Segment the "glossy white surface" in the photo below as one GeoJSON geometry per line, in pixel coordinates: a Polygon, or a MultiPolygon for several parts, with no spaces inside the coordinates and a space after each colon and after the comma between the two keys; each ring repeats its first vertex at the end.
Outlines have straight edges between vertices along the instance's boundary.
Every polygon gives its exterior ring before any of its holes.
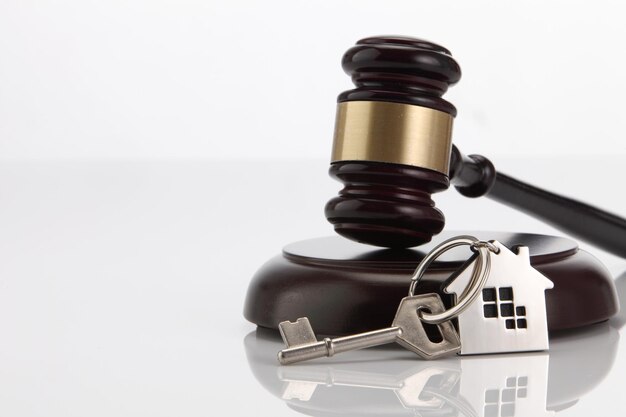
{"type": "MultiPolygon", "coordinates": [[[[563,416],[624,415],[623,387],[626,382],[626,348],[620,341],[625,313],[605,323],[552,338],[549,354],[456,358],[434,362],[420,362],[409,352],[396,348],[376,348],[300,365],[280,368],[274,356],[283,344],[275,333],[259,332],[241,316],[248,281],[259,266],[288,242],[333,233],[323,217],[322,206],[339,187],[326,177],[327,161],[151,161],[114,160],[110,161],[0,161],[0,414],[9,416],[209,416],[222,414],[275,416],[324,415],[484,415],[485,389],[504,397],[505,415],[514,403],[515,416],[558,415],[563,416]],[[515,376],[515,397],[507,390],[506,382],[515,376]]],[[[496,167],[528,180],[626,215],[621,159],[533,161],[531,173],[525,160],[497,160],[496,167]]],[[[448,218],[448,227],[555,233],[550,227],[488,200],[467,200],[451,190],[435,198],[448,218]]],[[[626,299],[626,261],[581,243],[603,261],[616,278],[621,297],[626,299]]]]}

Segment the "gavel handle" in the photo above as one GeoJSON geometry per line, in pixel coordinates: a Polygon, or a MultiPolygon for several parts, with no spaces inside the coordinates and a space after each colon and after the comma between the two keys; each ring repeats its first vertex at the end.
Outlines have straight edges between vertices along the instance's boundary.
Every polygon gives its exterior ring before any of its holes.
{"type": "Polygon", "coordinates": [[[451,162],[450,178],[452,183],[461,194],[470,197],[486,196],[496,201],[506,204],[541,220],[575,237],[579,238],[626,259],[626,219],[579,201],[553,193],[523,182],[496,171],[492,163],[486,157],[479,155],[464,156],[457,148],[453,147],[451,162]]]}

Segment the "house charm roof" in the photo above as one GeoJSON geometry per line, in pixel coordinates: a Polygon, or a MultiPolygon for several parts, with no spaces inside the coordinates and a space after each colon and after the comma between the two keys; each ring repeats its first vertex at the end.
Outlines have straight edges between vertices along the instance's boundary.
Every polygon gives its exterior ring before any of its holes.
{"type": "MultiPolygon", "coordinates": [[[[547,350],[549,345],[545,299],[545,290],[553,287],[553,282],[531,266],[528,247],[523,246],[517,247],[517,253],[513,252],[499,242],[492,242],[499,249],[499,253],[490,253],[491,265],[490,273],[480,295],[458,317],[458,325],[461,342],[461,354],[476,354],[547,350]]],[[[475,259],[451,279],[444,289],[445,293],[460,295],[468,285],[475,259]]]]}

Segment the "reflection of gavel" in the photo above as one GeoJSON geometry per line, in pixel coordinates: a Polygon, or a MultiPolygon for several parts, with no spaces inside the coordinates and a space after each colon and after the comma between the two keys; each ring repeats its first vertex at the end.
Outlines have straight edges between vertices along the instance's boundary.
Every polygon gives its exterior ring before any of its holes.
{"type": "Polygon", "coordinates": [[[351,76],[357,88],[340,93],[330,175],[344,184],[340,194],[326,203],[325,214],[337,233],[352,240],[384,247],[411,247],[427,242],[444,228],[445,217],[434,205],[430,195],[448,188],[451,182],[461,194],[470,197],[486,196],[519,209],[571,234],[622,257],[626,257],[626,220],[583,203],[548,192],[497,172],[489,160],[481,155],[464,156],[451,142],[452,121],[457,109],[441,97],[449,87],[460,80],[462,71],[447,49],[423,40],[400,37],[375,37],[363,39],[345,53],[342,62],[343,69],[351,76]]]}

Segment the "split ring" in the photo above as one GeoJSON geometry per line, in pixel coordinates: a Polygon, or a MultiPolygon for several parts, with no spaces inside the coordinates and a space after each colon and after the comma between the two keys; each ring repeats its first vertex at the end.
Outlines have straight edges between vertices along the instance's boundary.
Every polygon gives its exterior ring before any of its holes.
{"type": "Polygon", "coordinates": [[[498,253],[499,249],[494,244],[490,242],[481,241],[472,236],[459,236],[443,242],[432,250],[420,263],[415,270],[411,280],[412,280],[409,291],[409,296],[413,296],[417,285],[424,274],[433,261],[447,251],[453,248],[466,245],[469,246],[478,253],[467,288],[463,292],[458,298],[457,303],[452,307],[441,313],[435,314],[428,313],[424,311],[419,312],[421,321],[431,324],[438,324],[456,317],[468,308],[481,292],[489,276],[491,265],[490,252],[498,253]]]}

